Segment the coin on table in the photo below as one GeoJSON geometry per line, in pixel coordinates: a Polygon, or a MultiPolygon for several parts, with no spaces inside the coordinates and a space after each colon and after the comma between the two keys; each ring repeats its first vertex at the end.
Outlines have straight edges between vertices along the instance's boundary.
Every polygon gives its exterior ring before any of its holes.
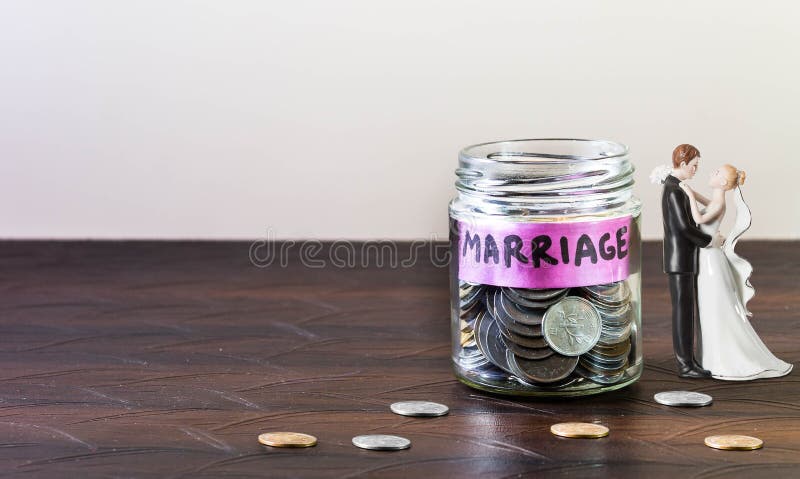
{"type": "Polygon", "coordinates": [[[397,414],[405,416],[430,417],[442,416],[448,414],[449,408],[445,405],[433,402],[425,401],[403,401],[393,403],[390,407],[391,411],[397,414]]]}
{"type": "Polygon", "coordinates": [[[664,405],[676,407],[700,407],[710,405],[714,399],[711,396],[703,393],[688,391],[666,391],[664,392],[660,392],[654,395],[654,400],[659,403],[664,405]]]}
{"type": "Polygon", "coordinates": [[[557,352],[566,356],[578,356],[592,349],[601,337],[601,317],[596,308],[588,301],[580,297],[568,296],[549,308],[544,315],[542,326],[543,335],[548,344],[557,352]]]}
{"type": "Polygon", "coordinates": [[[292,432],[269,432],[258,435],[258,440],[261,444],[274,447],[297,448],[316,446],[317,442],[317,438],[307,434],[292,432]]]}
{"type": "Polygon", "coordinates": [[[563,437],[574,438],[599,438],[608,436],[610,430],[606,427],[598,424],[573,422],[571,423],[561,423],[552,425],[550,429],[552,434],[563,437]]]}
{"type": "Polygon", "coordinates": [[[712,448],[723,450],[755,450],[763,447],[763,441],[760,439],[755,437],[740,435],[718,435],[706,437],[704,441],[705,445],[712,448]]]}
{"type": "Polygon", "coordinates": [[[376,435],[363,435],[357,436],[352,439],[352,443],[359,448],[371,450],[400,450],[409,448],[411,446],[411,442],[407,439],[399,436],[375,434],[376,435]]]}

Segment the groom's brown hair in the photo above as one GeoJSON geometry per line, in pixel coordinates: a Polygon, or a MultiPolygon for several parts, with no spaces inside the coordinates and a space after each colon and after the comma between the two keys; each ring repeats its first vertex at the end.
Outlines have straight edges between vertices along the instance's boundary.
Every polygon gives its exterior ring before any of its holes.
{"type": "Polygon", "coordinates": [[[697,148],[690,144],[681,144],[674,149],[672,156],[672,162],[674,168],[678,168],[682,162],[689,163],[695,158],[700,156],[700,152],[697,148]]]}

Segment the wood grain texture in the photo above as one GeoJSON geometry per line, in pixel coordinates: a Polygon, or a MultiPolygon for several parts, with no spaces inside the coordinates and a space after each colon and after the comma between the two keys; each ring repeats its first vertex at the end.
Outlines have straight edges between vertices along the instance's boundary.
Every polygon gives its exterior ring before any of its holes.
{"type": "MultiPolygon", "coordinates": [[[[677,379],[671,351],[668,290],[660,266],[660,244],[648,242],[644,249],[643,335],[646,366],[642,380],[625,390],[578,400],[524,400],[484,394],[457,383],[450,369],[447,270],[424,262],[411,268],[304,268],[293,254],[287,267],[256,268],[249,263],[247,243],[137,242],[4,242],[0,246],[0,472],[5,477],[539,477],[633,477],[637,478],[800,477],[800,382],[797,371],[784,378],[743,383],[677,379]],[[257,434],[271,429],[304,432],[319,437],[318,447],[298,450],[268,449],[258,445],[257,434]],[[548,431],[552,422],[599,421],[611,428],[611,436],[600,440],[573,440],[554,437],[548,431]],[[654,392],[687,388],[712,394],[716,403],[703,409],[668,408],[652,402],[654,392]],[[350,444],[351,437],[367,433],[396,433],[414,441],[410,450],[389,453],[358,450],[350,444]],[[425,419],[401,417],[388,411],[391,401],[430,399],[450,405],[450,416],[425,419]],[[702,445],[704,436],[725,433],[755,435],[765,440],[765,449],[749,452],[716,451],[702,445]]],[[[800,356],[800,244],[789,242],[742,243],[740,251],[754,263],[757,295],[751,303],[754,327],[778,356],[797,365],[800,356]]]]}

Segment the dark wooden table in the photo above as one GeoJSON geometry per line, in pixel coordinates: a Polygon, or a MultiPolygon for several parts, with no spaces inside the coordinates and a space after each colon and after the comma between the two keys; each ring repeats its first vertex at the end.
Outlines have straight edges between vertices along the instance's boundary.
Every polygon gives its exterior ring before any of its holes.
{"type": "MultiPolygon", "coordinates": [[[[247,243],[137,242],[0,242],[1,333],[0,338],[0,471],[4,477],[502,477],[620,477],[657,478],[800,477],[800,382],[797,371],[784,378],[743,383],[677,379],[671,354],[669,307],[665,276],[660,273],[660,245],[651,242],[644,249],[644,320],[645,372],[639,383],[622,391],[580,400],[524,400],[483,394],[457,382],[450,371],[447,270],[424,261],[412,268],[310,268],[300,265],[293,249],[288,267],[257,268],[250,264],[247,243]],[[667,408],[651,401],[655,391],[686,388],[713,394],[716,403],[701,409],[667,408]],[[611,436],[600,440],[572,440],[553,437],[548,431],[552,422],[600,421],[611,428],[611,436]],[[450,416],[430,419],[403,418],[388,411],[390,402],[405,399],[430,399],[450,405],[450,416]],[[351,446],[352,436],[366,433],[397,433],[414,441],[410,451],[371,453],[351,446]],[[307,449],[267,449],[256,443],[258,433],[271,430],[301,431],[318,436],[319,446],[307,449]],[[737,432],[762,437],[765,449],[751,452],[715,451],[702,445],[705,435],[737,432]]],[[[800,244],[785,242],[742,243],[740,252],[755,264],[754,326],[777,355],[796,364],[800,358],[800,244]]]]}

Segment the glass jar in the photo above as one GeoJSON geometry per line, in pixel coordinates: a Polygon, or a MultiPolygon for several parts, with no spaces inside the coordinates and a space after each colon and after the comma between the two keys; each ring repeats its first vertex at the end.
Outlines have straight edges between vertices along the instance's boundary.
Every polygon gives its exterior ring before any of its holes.
{"type": "Polygon", "coordinates": [[[642,371],[640,256],[640,201],[632,195],[634,169],[624,145],[606,141],[570,139],[533,139],[480,144],[465,148],[459,155],[457,197],[450,202],[452,359],[457,378],[471,387],[501,394],[537,396],[579,396],[618,389],[637,381],[642,371]]]}

